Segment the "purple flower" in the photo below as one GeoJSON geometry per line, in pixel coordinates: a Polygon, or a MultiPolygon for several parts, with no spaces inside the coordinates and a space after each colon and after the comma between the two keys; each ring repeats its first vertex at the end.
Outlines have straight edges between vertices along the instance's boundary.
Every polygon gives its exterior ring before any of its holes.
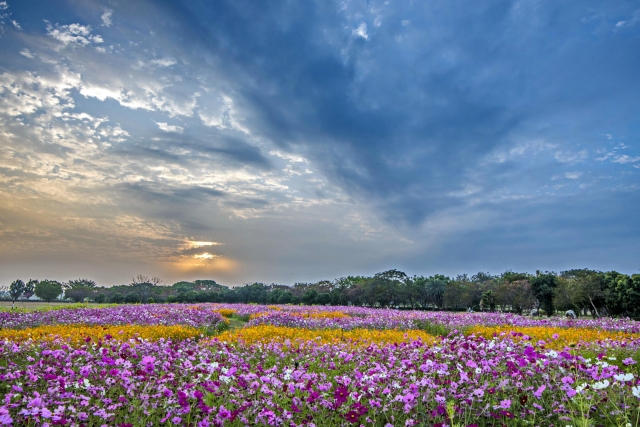
{"type": "Polygon", "coordinates": [[[335,391],[334,393],[334,397],[337,405],[340,405],[346,401],[349,395],[349,392],[347,388],[343,386],[339,386],[335,391]]]}
{"type": "Polygon", "coordinates": [[[359,421],[360,415],[357,411],[351,410],[345,415],[345,419],[350,422],[352,423],[356,423],[359,421]]]}
{"type": "Polygon", "coordinates": [[[533,393],[536,398],[541,399],[542,395],[542,393],[546,390],[546,386],[544,385],[542,385],[533,393]]]}

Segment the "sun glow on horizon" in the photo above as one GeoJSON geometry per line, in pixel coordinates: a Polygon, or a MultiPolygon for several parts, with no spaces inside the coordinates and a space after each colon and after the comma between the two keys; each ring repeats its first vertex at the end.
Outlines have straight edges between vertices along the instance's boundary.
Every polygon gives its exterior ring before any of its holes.
{"type": "Polygon", "coordinates": [[[217,246],[222,245],[224,244],[220,242],[208,241],[193,241],[187,240],[186,243],[189,248],[195,248],[211,246],[217,246]]]}
{"type": "Polygon", "coordinates": [[[213,254],[207,253],[203,253],[201,254],[197,254],[193,255],[193,258],[200,259],[211,259],[220,257],[220,255],[213,254]]]}

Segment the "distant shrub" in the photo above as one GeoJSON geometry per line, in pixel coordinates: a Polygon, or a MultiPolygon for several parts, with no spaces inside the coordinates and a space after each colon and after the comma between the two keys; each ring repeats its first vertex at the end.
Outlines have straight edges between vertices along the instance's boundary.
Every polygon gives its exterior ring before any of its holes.
{"type": "Polygon", "coordinates": [[[124,302],[127,303],[140,303],[140,299],[139,295],[135,294],[127,294],[124,299],[124,302]]]}

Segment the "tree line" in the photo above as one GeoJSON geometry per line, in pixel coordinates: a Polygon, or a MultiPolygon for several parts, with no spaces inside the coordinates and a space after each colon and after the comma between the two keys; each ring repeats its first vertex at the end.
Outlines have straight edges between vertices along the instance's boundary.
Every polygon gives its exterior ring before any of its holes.
{"type": "Polygon", "coordinates": [[[521,313],[533,310],[550,315],[558,311],[573,310],[579,315],[640,317],[640,274],[628,275],[613,271],[605,272],[586,269],[573,269],[558,273],[552,272],[521,273],[510,271],[497,275],[481,272],[472,275],[462,274],[453,278],[441,275],[411,277],[399,270],[390,270],[370,276],[351,276],[311,283],[297,283],[292,286],[275,284],[255,283],[237,287],[228,287],[211,280],[180,281],[169,286],[160,278],[138,275],[129,284],[110,287],[100,287],[93,280],[79,279],[66,282],[30,280],[26,282],[15,280],[3,294],[14,301],[35,295],[45,301],[63,299],[78,302],[85,301],[117,303],[142,303],[165,302],[169,303],[230,302],[267,304],[351,305],[371,307],[394,307],[407,309],[496,311],[521,313]]]}

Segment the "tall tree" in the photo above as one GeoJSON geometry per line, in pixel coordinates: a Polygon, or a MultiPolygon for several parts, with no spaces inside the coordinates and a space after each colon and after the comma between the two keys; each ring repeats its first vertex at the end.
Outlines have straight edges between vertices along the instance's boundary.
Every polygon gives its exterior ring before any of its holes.
{"type": "Polygon", "coordinates": [[[606,297],[606,285],[604,273],[587,269],[575,269],[561,272],[561,277],[569,281],[573,302],[575,306],[583,310],[589,310],[594,317],[600,317],[601,314],[608,314],[600,312],[606,311],[605,303],[606,297]]]}
{"type": "Polygon", "coordinates": [[[542,309],[544,309],[548,316],[551,316],[554,312],[554,292],[558,284],[558,277],[553,273],[548,272],[544,273],[537,272],[536,276],[530,280],[532,290],[542,309]]]}
{"type": "Polygon", "coordinates": [[[12,301],[12,309],[13,309],[15,305],[15,301],[22,295],[25,289],[25,284],[22,280],[18,279],[11,283],[11,284],[9,288],[9,293],[11,297],[12,301]]]}
{"type": "Polygon", "coordinates": [[[30,297],[33,296],[35,292],[35,287],[38,283],[38,280],[31,279],[25,284],[25,288],[23,293],[23,297],[26,299],[32,298],[30,297]]]}
{"type": "Polygon", "coordinates": [[[443,298],[448,284],[450,280],[448,277],[441,275],[436,275],[428,278],[425,283],[425,287],[426,293],[428,297],[429,302],[435,305],[439,309],[443,307],[444,302],[443,298]]]}
{"type": "Polygon", "coordinates": [[[96,282],[92,280],[88,279],[77,279],[73,280],[70,280],[63,285],[65,292],[65,298],[71,299],[77,303],[82,302],[86,299],[92,296],[97,286],[96,282]]]}
{"type": "Polygon", "coordinates": [[[56,281],[45,280],[38,283],[35,288],[35,295],[40,298],[47,302],[50,302],[59,297],[63,292],[63,288],[62,284],[56,281]]]}

